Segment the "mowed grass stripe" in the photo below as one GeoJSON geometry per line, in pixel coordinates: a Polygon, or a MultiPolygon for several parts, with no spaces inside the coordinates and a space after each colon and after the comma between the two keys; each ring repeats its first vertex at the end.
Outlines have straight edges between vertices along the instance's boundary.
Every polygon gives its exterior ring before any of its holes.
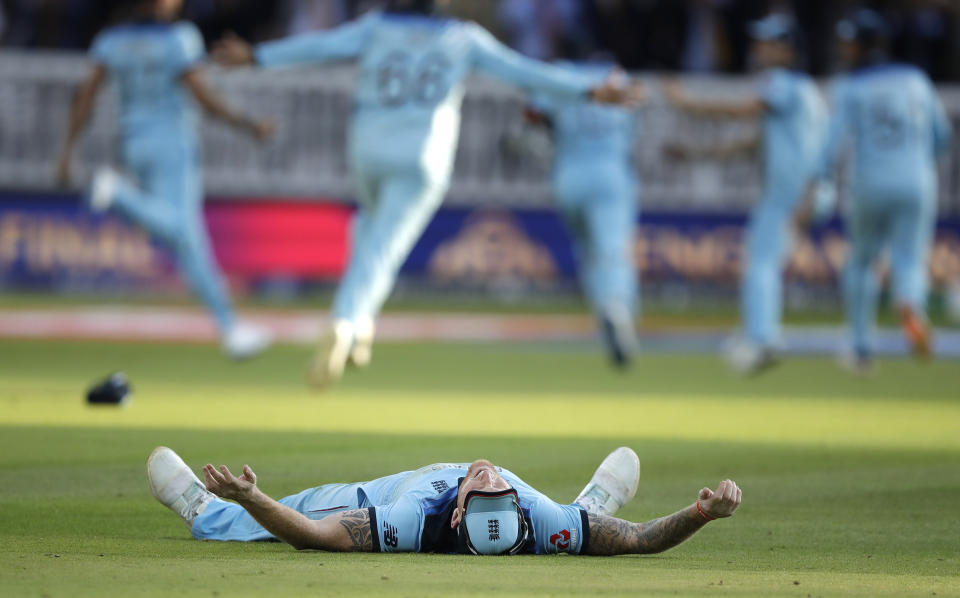
{"type": "Polygon", "coordinates": [[[301,391],[265,391],[226,384],[215,392],[160,382],[141,388],[128,408],[88,407],[72,386],[46,382],[36,385],[13,384],[13,393],[30,399],[0,399],[0,423],[14,425],[81,426],[106,427],[273,430],[424,435],[448,435],[454,431],[464,435],[519,437],[624,437],[790,444],[960,450],[960,404],[921,400],[871,402],[863,399],[792,398],[787,400],[701,396],[673,397],[606,395],[600,391],[588,397],[577,394],[478,393],[465,390],[455,395],[395,392],[388,395],[349,391],[330,397],[307,396],[301,391]]]}

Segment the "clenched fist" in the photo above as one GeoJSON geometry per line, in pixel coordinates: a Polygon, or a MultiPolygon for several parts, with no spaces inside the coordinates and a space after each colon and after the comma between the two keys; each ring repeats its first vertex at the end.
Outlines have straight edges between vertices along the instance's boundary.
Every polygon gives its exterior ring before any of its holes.
{"type": "Polygon", "coordinates": [[[742,491],[733,480],[723,480],[715,490],[705,487],[700,490],[698,497],[700,508],[707,516],[714,518],[724,518],[732,516],[739,506],[741,502],[742,491]]]}

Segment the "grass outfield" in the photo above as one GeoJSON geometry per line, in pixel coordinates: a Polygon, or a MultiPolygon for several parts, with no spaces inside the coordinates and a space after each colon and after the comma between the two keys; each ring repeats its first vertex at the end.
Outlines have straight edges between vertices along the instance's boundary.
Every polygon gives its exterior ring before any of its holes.
{"type": "Polygon", "coordinates": [[[906,361],[884,361],[875,379],[851,379],[823,359],[796,359],[757,381],[733,378],[711,357],[649,355],[628,375],[611,374],[596,355],[530,345],[387,345],[378,349],[373,370],[354,374],[332,393],[312,396],[301,384],[307,353],[301,348],[279,347],[263,359],[241,366],[223,362],[213,347],[0,341],[0,596],[182,595],[187,596],[371,595],[408,596],[492,595],[869,596],[960,596],[960,368],[955,361],[919,366],[906,361]],[[362,555],[297,552],[281,544],[227,544],[194,542],[178,519],[151,498],[143,472],[146,456],[159,443],[175,448],[195,467],[206,461],[253,465],[266,492],[278,496],[324,482],[361,480],[437,461],[467,461],[483,456],[503,464],[557,500],[571,501],[609,450],[625,443],[639,452],[643,466],[639,495],[619,515],[644,521],[691,503],[700,487],[732,476],[744,489],[744,504],[735,518],[714,523],[681,547],[657,556],[488,558],[426,555],[362,555]],[[129,372],[137,391],[127,409],[87,408],[80,398],[87,383],[115,367],[129,372]]]}

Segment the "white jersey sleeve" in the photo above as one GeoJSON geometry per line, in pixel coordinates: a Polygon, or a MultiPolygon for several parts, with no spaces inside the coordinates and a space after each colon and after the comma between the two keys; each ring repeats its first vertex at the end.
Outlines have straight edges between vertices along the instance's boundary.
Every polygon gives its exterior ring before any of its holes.
{"type": "Polygon", "coordinates": [[[109,66],[111,61],[112,39],[111,31],[107,30],[97,35],[92,44],[90,50],[90,54],[93,59],[105,66],[109,66]]]}
{"type": "Polygon", "coordinates": [[[778,113],[783,113],[790,110],[796,97],[796,87],[787,73],[779,70],[774,70],[764,83],[761,89],[761,98],[771,112],[778,113]]]}
{"type": "Polygon", "coordinates": [[[256,47],[254,54],[256,63],[261,66],[269,68],[354,59],[358,57],[366,47],[379,17],[375,12],[355,21],[350,22],[331,30],[300,35],[278,41],[265,43],[256,47]]]}
{"type": "Polygon", "coordinates": [[[561,505],[547,498],[543,497],[532,504],[529,510],[529,515],[533,528],[535,543],[535,553],[540,554],[548,554],[567,553],[576,555],[581,553],[589,541],[587,537],[589,533],[586,512],[576,505],[561,505]]]}
{"type": "Polygon", "coordinates": [[[525,57],[502,44],[490,33],[478,25],[470,24],[468,29],[472,44],[472,65],[475,70],[529,91],[537,91],[565,97],[578,96],[585,96],[592,87],[590,79],[561,68],[525,57]]]}
{"type": "Polygon", "coordinates": [[[419,501],[414,495],[404,495],[394,502],[388,505],[369,508],[370,522],[373,540],[373,552],[418,552],[420,548],[420,539],[423,531],[424,513],[419,501]]]}
{"type": "Polygon", "coordinates": [[[184,73],[195,67],[204,58],[205,50],[203,38],[196,26],[188,22],[178,23],[174,31],[173,44],[171,55],[171,66],[175,72],[184,73]]]}

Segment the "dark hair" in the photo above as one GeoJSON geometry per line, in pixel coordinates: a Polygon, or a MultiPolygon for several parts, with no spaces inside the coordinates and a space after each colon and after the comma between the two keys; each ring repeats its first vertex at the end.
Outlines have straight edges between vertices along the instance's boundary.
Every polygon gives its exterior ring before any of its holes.
{"type": "Polygon", "coordinates": [[[427,14],[433,13],[435,9],[435,0],[388,0],[386,10],[390,12],[407,12],[427,14]]]}
{"type": "Polygon", "coordinates": [[[871,9],[861,8],[851,13],[846,20],[847,27],[852,28],[854,35],[853,39],[861,49],[864,62],[875,62],[885,59],[889,53],[891,36],[892,36],[891,25],[880,13],[871,9]]]}

